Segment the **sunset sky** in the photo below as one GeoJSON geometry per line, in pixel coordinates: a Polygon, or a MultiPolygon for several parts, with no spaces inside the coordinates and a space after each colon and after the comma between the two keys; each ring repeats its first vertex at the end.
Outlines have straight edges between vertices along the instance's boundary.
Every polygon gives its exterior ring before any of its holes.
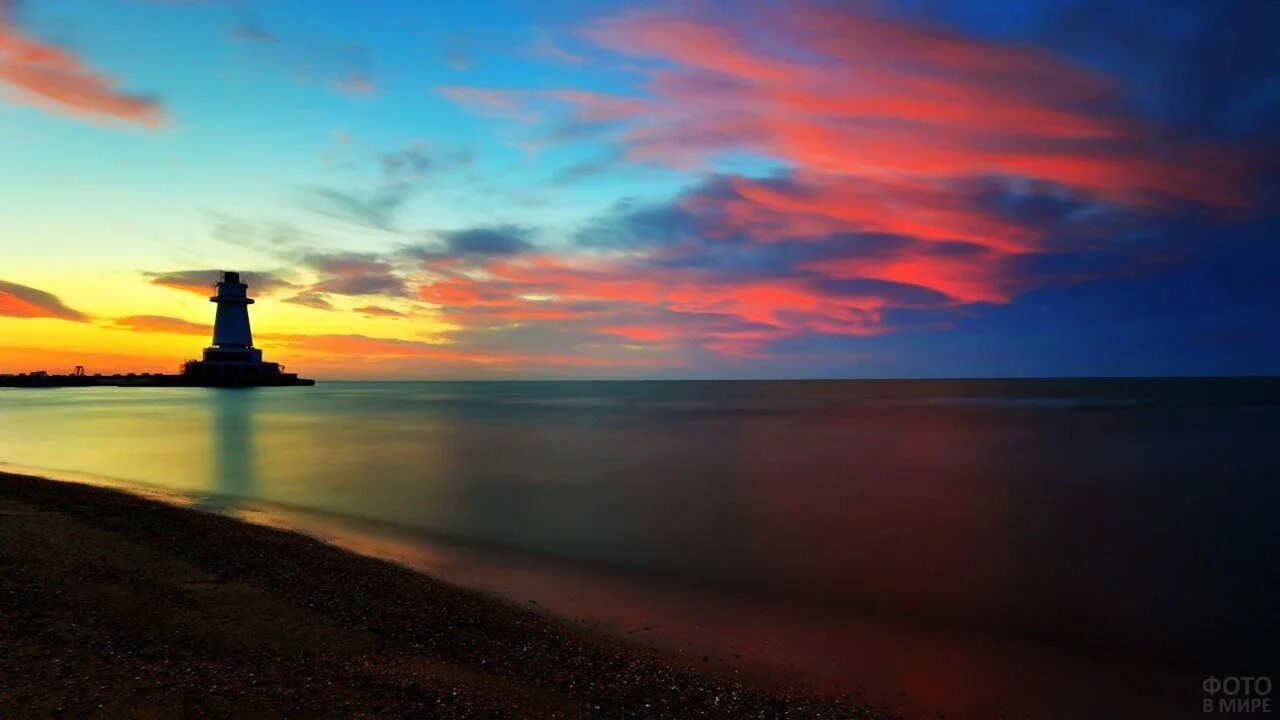
{"type": "Polygon", "coordinates": [[[255,335],[266,356],[314,378],[829,377],[1280,373],[1280,2],[789,2],[785,3],[427,2],[402,0],[0,0],[0,371],[172,371],[207,345],[214,307],[207,299],[219,268],[241,270],[249,279],[255,335]]]}

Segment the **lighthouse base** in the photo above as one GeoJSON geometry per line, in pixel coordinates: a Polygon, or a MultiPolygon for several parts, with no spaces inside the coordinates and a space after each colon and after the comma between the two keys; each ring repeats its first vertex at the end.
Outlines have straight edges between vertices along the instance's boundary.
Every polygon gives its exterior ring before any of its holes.
{"type": "Polygon", "coordinates": [[[283,372],[281,366],[276,363],[253,361],[246,362],[211,360],[194,361],[184,363],[181,377],[187,385],[226,387],[285,386],[314,385],[314,380],[299,378],[297,374],[283,372]]]}
{"type": "Polygon", "coordinates": [[[181,377],[186,385],[229,387],[282,386],[314,385],[314,381],[300,378],[296,374],[286,373],[278,363],[262,362],[262,351],[252,347],[227,347],[211,346],[203,351],[203,360],[190,360],[183,365],[181,377]]]}

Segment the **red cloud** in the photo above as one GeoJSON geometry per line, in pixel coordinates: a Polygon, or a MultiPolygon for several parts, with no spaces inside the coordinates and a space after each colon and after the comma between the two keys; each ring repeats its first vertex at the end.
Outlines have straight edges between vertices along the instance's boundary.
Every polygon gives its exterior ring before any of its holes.
{"type": "Polygon", "coordinates": [[[24,318],[53,318],[81,322],[89,320],[86,315],[65,305],[57,296],[34,288],[10,282],[0,281],[0,316],[24,318]]]}
{"type": "Polygon", "coordinates": [[[602,96],[590,92],[448,88],[445,95],[481,111],[527,122],[610,122],[627,159],[709,171],[724,153],[748,153],[780,163],[786,171],[768,179],[733,176],[709,181],[671,204],[693,220],[677,232],[640,223],[617,245],[627,252],[516,257],[463,272],[439,267],[419,297],[445,307],[464,327],[557,320],[615,340],[654,345],[692,344],[720,352],[750,354],[776,339],[810,333],[868,335],[890,330],[895,311],[1008,302],[1043,280],[1026,275],[1029,260],[1064,251],[1049,234],[1070,222],[1080,248],[1088,245],[1087,219],[1039,220],[995,206],[991,186],[1000,200],[1029,195],[1069,204],[1084,218],[1103,210],[1151,214],[1175,202],[1230,208],[1243,205],[1248,168],[1237,152],[1171,137],[1124,112],[1122,89],[1110,79],[1038,49],[969,38],[941,28],[888,19],[848,6],[788,5],[785,10],[738,4],[730,16],[699,10],[637,13],[598,21],[581,31],[586,40],[628,57],[629,68],[642,74],[644,96],[602,96]],[[548,102],[571,106],[568,115],[544,113],[548,102]]]}
{"type": "Polygon", "coordinates": [[[632,158],[686,165],[694,158],[732,149],[747,149],[811,172],[875,180],[899,177],[939,179],[999,173],[1049,181],[1120,202],[1140,203],[1164,194],[1217,205],[1238,205],[1239,163],[1211,148],[1156,143],[1152,129],[1118,112],[1120,95],[1113,83],[1042,51],[970,39],[937,29],[927,29],[854,10],[800,6],[783,13],[743,13],[738,19],[694,18],[647,12],[599,22],[583,32],[588,38],[619,52],[677,64],[675,69],[653,68],[647,88],[656,96],[655,108],[624,137],[632,158]]]}
{"type": "Polygon", "coordinates": [[[166,316],[136,315],[114,319],[113,323],[118,327],[138,332],[148,332],[201,335],[208,335],[212,332],[210,325],[191,322],[186,320],[166,316]]]}
{"type": "Polygon", "coordinates": [[[1034,248],[1037,231],[995,216],[952,187],[921,178],[899,178],[883,179],[803,173],[787,188],[745,178],[733,178],[728,184],[734,195],[730,199],[714,198],[709,200],[724,217],[725,227],[748,232],[761,241],[823,235],[846,230],[889,233],[931,241],[964,241],[1006,252],[1025,252],[1034,248]]]}
{"type": "Polygon", "coordinates": [[[661,343],[679,337],[679,333],[664,328],[640,326],[606,326],[599,328],[599,332],[609,335],[615,335],[632,341],[644,343],[661,343]]]}
{"type": "Polygon", "coordinates": [[[485,281],[450,273],[420,287],[420,299],[440,305],[467,326],[546,321],[643,344],[692,343],[724,354],[755,354],[762,343],[800,332],[865,335],[883,332],[879,311],[887,302],[875,294],[830,293],[803,280],[784,278],[747,280],[717,277],[710,271],[656,269],[639,257],[571,262],[541,255],[492,262],[484,267],[485,281]]]}
{"type": "Polygon", "coordinates": [[[153,127],[165,123],[165,113],[153,99],[118,92],[111,81],[83,65],[80,60],[67,51],[24,35],[7,16],[5,7],[0,3],[0,84],[14,90],[7,96],[17,102],[40,107],[64,114],[122,121],[153,127]]]}

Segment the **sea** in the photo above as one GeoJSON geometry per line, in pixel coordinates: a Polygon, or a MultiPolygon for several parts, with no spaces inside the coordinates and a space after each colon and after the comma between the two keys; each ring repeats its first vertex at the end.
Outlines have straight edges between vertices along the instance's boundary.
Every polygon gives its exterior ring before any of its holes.
{"type": "Polygon", "coordinates": [[[1167,379],[1126,379],[687,382],[322,382],[312,389],[86,388],[0,390],[0,469],[102,484],[304,533],[661,649],[696,667],[854,698],[907,717],[990,718],[1202,717],[1209,678],[1273,675],[1280,653],[1280,378],[1167,379]]]}

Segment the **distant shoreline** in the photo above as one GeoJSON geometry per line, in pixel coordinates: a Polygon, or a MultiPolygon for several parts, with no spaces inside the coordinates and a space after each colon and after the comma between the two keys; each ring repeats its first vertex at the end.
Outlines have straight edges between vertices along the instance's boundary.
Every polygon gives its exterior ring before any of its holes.
{"type": "Polygon", "coordinates": [[[315,386],[314,380],[299,377],[295,374],[279,373],[264,377],[219,377],[156,373],[94,374],[73,373],[69,374],[53,374],[38,371],[30,373],[0,374],[0,387],[44,389],[70,387],[202,387],[237,388],[299,386],[315,386]]]}
{"type": "Polygon", "coordinates": [[[348,553],[305,536],[145,499],[118,490],[0,472],[0,566],[12,591],[0,594],[0,625],[6,652],[0,653],[0,716],[86,712],[105,717],[172,717],[200,710],[212,717],[542,717],[873,718],[867,709],[782,688],[745,683],[703,671],[691,664],[387,562],[348,553]]]}
{"type": "MultiPolygon", "coordinates": [[[[504,377],[463,378],[455,377],[433,378],[374,378],[328,377],[312,382],[339,383],[418,384],[423,383],[462,384],[626,384],[637,383],[738,384],[757,383],[790,384],[855,383],[880,384],[961,384],[1001,383],[1049,385],[1075,383],[1123,384],[1132,383],[1165,385],[1189,382],[1206,382],[1228,384],[1267,382],[1280,384],[1280,373],[1256,373],[1232,375],[1060,375],[855,377],[755,377],[631,378],[575,378],[553,377],[512,378],[504,377]]],[[[171,378],[180,376],[157,372],[134,373],[79,376],[69,373],[44,373],[48,377],[123,380],[111,383],[78,381],[59,386],[152,386],[137,381],[149,378],[171,378]]],[[[42,387],[34,384],[19,384],[15,381],[38,375],[40,371],[20,373],[0,373],[0,387],[42,387]]],[[[205,387],[211,385],[173,384],[172,387],[205,387]]]]}

